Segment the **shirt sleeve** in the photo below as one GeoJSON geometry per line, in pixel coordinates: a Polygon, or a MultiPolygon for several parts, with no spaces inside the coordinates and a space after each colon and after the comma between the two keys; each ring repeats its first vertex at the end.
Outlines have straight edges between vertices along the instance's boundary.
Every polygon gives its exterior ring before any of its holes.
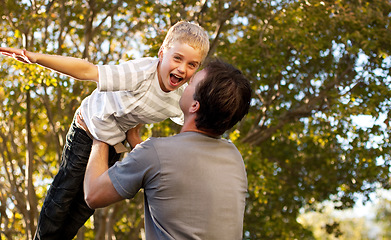
{"type": "Polygon", "coordinates": [[[119,194],[124,198],[133,198],[141,188],[145,188],[146,185],[151,185],[153,181],[158,175],[160,172],[160,166],[157,155],[156,151],[153,144],[153,140],[149,139],[144,142],[138,145],[129,153],[126,156],[123,160],[118,162],[110,168],[109,167],[108,173],[114,187],[119,194]]]}
{"type": "Polygon", "coordinates": [[[137,74],[134,70],[133,65],[131,61],[118,65],[102,65],[98,66],[99,78],[98,87],[99,91],[117,91],[126,90],[131,91],[137,83],[137,74]]]}
{"type": "Polygon", "coordinates": [[[142,58],[135,60],[131,60],[118,65],[98,65],[99,79],[98,87],[99,91],[132,91],[139,90],[142,86],[144,81],[149,78],[150,75],[155,73],[157,68],[158,59],[148,58],[142,58]]]}

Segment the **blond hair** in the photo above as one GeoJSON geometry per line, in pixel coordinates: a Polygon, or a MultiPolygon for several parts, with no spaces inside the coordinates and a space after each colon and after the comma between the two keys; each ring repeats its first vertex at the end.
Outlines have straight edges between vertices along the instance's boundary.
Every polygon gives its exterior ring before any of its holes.
{"type": "Polygon", "coordinates": [[[202,58],[202,62],[206,57],[209,50],[209,39],[205,31],[202,27],[197,24],[184,21],[180,21],[175,24],[169,29],[160,49],[161,50],[165,49],[169,49],[176,42],[183,43],[187,44],[195,49],[200,51],[202,58]]]}

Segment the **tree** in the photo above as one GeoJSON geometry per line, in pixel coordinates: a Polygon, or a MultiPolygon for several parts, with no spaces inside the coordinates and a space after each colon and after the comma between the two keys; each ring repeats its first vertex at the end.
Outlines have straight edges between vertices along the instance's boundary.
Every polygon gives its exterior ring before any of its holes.
{"type": "MultiPolygon", "coordinates": [[[[1,98],[1,149],[3,165],[1,169],[1,175],[5,182],[1,197],[2,215],[2,234],[8,239],[19,239],[26,235],[29,240],[33,235],[35,230],[39,208],[42,204],[49,183],[57,170],[66,132],[73,115],[81,100],[94,86],[86,87],[72,80],[33,66],[21,65],[9,59],[3,59],[1,75],[4,77],[1,98]]],[[[75,2],[63,1],[37,1],[33,2],[21,1],[3,1],[1,12],[2,19],[1,24],[2,34],[5,43],[10,46],[56,54],[66,54],[78,57],[88,58],[92,61],[105,63],[122,58],[115,54],[123,54],[127,43],[122,36],[117,38],[110,37],[111,33],[121,34],[125,27],[137,29],[139,25],[132,21],[125,24],[124,20],[112,26],[109,20],[114,21],[115,14],[127,13],[122,0],[115,3],[106,3],[102,1],[75,2]],[[101,50],[101,46],[106,44],[115,46],[107,48],[108,54],[101,50]],[[93,51],[99,52],[101,55],[88,56],[93,51]],[[109,53],[115,48],[121,48],[114,54],[109,53]]],[[[123,216],[123,205],[119,205],[110,210],[105,209],[97,212],[97,219],[93,222],[97,226],[104,226],[105,222],[112,224],[113,219],[123,216]],[[113,214],[105,214],[108,212],[113,211],[113,214]]],[[[137,222],[141,214],[135,214],[136,220],[132,219],[136,230],[141,227],[137,222]]],[[[134,209],[141,205],[141,200],[137,199],[134,209]]],[[[97,230],[97,240],[101,234],[97,230]]],[[[135,5],[128,7],[137,9],[135,5]]],[[[126,38],[132,38],[130,33],[126,38]]]]}
{"type": "Polygon", "coordinates": [[[246,214],[246,227],[248,239],[270,239],[305,238],[309,233],[297,223],[297,215],[301,207],[332,198],[339,203],[340,208],[353,207],[356,192],[362,193],[366,196],[376,188],[376,182],[385,188],[389,188],[389,172],[390,166],[388,130],[377,125],[365,130],[356,128],[351,116],[365,114],[377,118],[388,113],[390,92],[388,75],[389,67],[388,32],[390,7],[390,1],[278,1],[247,4],[247,13],[237,20],[234,42],[229,37],[217,55],[230,55],[233,62],[246,72],[253,82],[254,95],[252,112],[238,128],[241,137],[238,141],[248,145],[244,148],[249,178],[249,199],[246,214]],[[381,139],[379,143],[370,142],[375,137],[381,139]]]}
{"type": "Polygon", "coordinates": [[[379,198],[379,203],[377,204],[376,213],[376,222],[382,226],[382,230],[381,237],[386,240],[391,238],[391,234],[389,230],[391,226],[391,200],[385,196],[384,195],[379,198]]]}
{"type": "MultiPolygon", "coordinates": [[[[248,174],[249,188],[246,211],[244,239],[259,239],[311,238],[313,234],[296,221],[300,208],[330,199],[339,203],[340,208],[350,208],[355,202],[355,193],[370,194],[378,184],[387,190],[390,186],[390,145],[388,139],[388,117],[383,125],[376,124],[367,130],[355,127],[352,116],[363,114],[377,119],[383,116],[390,116],[390,81],[388,77],[390,65],[390,2],[381,0],[363,1],[337,1],[295,0],[263,1],[258,0],[164,1],[155,2],[122,0],[112,1],[95,0],[55,1],[50,0],[20,1],[0,0],[0,32],[3,45],[27,49],[33,51],[85,58],[96,64],[113,64],[138,56],[156,56],[166,30],[179,19],[196,21],[208,31],[211,43],[209,57],[218,56],[239,67],[251,81],[254,92],[251,110],[247,117],[225,136],[238,146],[244,157],[248,174]]],[[[81,83],[33,65],[22,65],[8,58],[0,58],[2,86],[0,90],[0,148],[2,165],[0,169],[1,186],[0,205],[2,239],[17,239],[23,236],[32,236],[39,211],[49,183],[56,172],[66,132],[74,112],[83,98],[95,88],[95,84],[81,83]]],[[[142,199],[138,198],[98,211],[79,234],[80,238],[122,237],[129,234],[141,239],[142,219],[142,199]]],[[[166,121],[144,127],[144,136],[166,136],[178,132],[178,126],[166,121]]]]}
{"type": "Polygon", "coordinates": [[[315,239],[334,240],[334,239],[343,240],[355,240],[359,239],[363,240],[368,239],[379,239],[369,231],[370,227],[374,227],[369,225],[367,220],[363,217],[358,217],[353,214],[351,210],[334,210],[334,206],[329,203],[325,203],[316,207],[317,211],[313,211],[305,212],[301,214],[298,220],[305,228],[310,229],[313,234],[315,239]]]}

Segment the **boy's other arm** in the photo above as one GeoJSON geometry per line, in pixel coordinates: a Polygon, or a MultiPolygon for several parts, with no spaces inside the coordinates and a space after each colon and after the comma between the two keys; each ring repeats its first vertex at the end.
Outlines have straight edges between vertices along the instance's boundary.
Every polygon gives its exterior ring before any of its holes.
{"type": "Polygon", "coordinates": [[[14,57],[13,58],[24,63],[35,63],[49,69],[53,70],[62,74],[67,75],[78,80],[88,80],[98,82],[99,80],[99,75],[97,66],[85,60],[76,58],[63,56],[55,55],[44,54],[31,52],[24,50],[5,47],[0,47],[0,53],[6,56],[14,57]]]}
{"type": "Polygon", "coordinates": [[[107,144],[94,139],[89,160],[87,166],[85,174],[84,183],[84,197],[87,204],[92,209],[104,207],[124,199],[123,198],[119,194],[114,187],[112,182],[108,174],[108,151],[109,147],[107,144]]]}

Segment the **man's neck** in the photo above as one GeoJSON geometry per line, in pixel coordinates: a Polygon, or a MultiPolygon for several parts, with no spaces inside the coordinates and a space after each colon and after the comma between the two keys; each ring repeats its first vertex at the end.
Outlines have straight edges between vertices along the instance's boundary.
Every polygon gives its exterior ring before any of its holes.
{"type": "Polygon", "coordinates": [[[218,138],[221,136],[212,133],[208,131],[198,129],[195,124],[190,124],[185,122],[180,132],[180,133],[189,132],[195,132],[203,134],[209,136],[209,137],[218,138]]]}

